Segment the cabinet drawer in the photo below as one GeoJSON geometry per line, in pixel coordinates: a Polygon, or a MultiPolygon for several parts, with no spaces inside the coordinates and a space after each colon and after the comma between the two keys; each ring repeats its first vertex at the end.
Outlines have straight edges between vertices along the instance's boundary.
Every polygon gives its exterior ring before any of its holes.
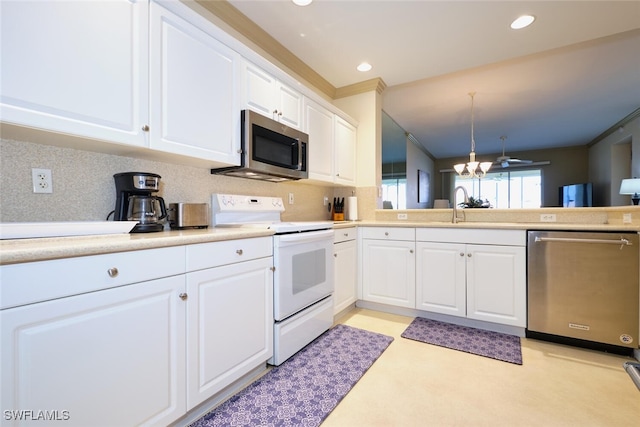
{"type": "Polygon", "coordinates": [[[273,252],[272,241],[272,237],[261,237],[257,238],[243,239],[197,244],[186,246],[186,267],[187,271],[192,271],[215,267],[259,258],[272,256],[273,252]]]}
{"type": "Polygon", "coordinates": [[[338,243],[351,240],[355,240],[357,235],[357,230],[355,226],[350,228],[338,229],[334,229],[334,243],[338,243]]]}
{"type": "Polygon", "coordinates": [[[362,229],[362,237],[366,239],[398,240],[409,241],[415,241],[415,228],[391,227],[368,227],[362,229]]]}
{"type": "Polygon", "coordinates": [[[459,243],[480,244],[495,245],[522,246],[526,246],[526,230],[490,229],[434,228],[418,228],[416,231],[416,241],[438,242],[449,243],[459,243]]]}
{"type": "Polygon", "coordinates": [[[181,246],[173,247],[72,258],[1,266],[0,271],[2,282],[0,289],[0,308],[2,309],[110,288],[185,273],[185,249],[181,246]]]}

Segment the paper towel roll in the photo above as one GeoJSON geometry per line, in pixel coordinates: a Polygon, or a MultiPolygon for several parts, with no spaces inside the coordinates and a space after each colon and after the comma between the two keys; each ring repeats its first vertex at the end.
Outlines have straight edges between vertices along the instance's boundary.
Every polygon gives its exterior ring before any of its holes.
{"type": "Polygon", "coordinates": [[[347,203],[346,210],[347,220],[355,221],[358,217],[357,204],[357,197],[355,196],[351,196],[347,198],[347,203]]]}

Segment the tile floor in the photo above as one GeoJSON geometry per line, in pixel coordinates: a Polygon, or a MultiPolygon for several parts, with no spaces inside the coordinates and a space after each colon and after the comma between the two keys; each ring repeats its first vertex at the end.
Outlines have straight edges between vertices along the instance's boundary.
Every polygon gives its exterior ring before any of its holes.
{"type": "Polygon", "coordinates": [[[356,308],[339,319],[340,323],[393,336],[394,341],[324,422],[323,427],[341,426],[542,426],[546,427],[559,426],[640,426],[640,392],[622,367],[627,357],[522,338],[523,365],[521,366],[401,338],[400,335],[409,324],[412,318],[356,308]]]}

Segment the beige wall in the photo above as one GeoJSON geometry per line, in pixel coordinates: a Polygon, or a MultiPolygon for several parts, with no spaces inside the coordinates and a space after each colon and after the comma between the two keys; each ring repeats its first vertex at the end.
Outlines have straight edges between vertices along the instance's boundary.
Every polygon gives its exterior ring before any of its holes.
{"type": "Polygon", "coordinates": [[[637,118],[627,123],[620,129],[616,130],[589,148],[589,174],[594,185],[597,197],[594,193],[594,198],[603,205],[621,206],[630,204],[630,196],[619,196],[619,191],[621,179],[636,177],[640,177],[640,117],[637,118]]]}
{"type": "MultiPolygon", "coordinates": [[[[294,205],[285,205],[284,220],[329,220],[329,214],[322,203],[325,196],[332,200],[335,191],[333,187],[315,186],[299,182],[285,183],[258,182],[245,179],[212,175],[208,169],[87,151],[2,139],[0,143],[0,222],[81,221],[103,221],[114,208],[116,195],[113,174],[121,172],[136,171],[157,173],[162,176],[160,196],[164,197],[166,203],[181,202],[210,202],[210,194],[218,192],[255,195],[280,196],[286,201],[289,192],[294,193],[294,205]],[[52,169],[53,185],[53,194],[36,194],[32,192],[31,168],[52,169]]],[[[351,193],[348,188],[341,188],[340,193],[351,193]]]]}
{"type": "Polygon", "coordinates": [[[406,148],[407,146],[407,159],[406,163],[407,175],[407,209],[433,208],[433,205],[435,185],[434,180],[435,176],[434,161],[420,149],[409,139],[407,139],[406,148]],[[427,191],[428,193],[428,198],[426,202],[418,203],[418,170],[422,171],[427,175],[428,183],[427,191]]]}

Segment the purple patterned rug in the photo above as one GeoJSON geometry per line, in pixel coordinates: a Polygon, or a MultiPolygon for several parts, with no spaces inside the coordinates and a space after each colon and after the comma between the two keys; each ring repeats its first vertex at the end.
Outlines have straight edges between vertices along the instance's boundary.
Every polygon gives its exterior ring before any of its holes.
{"type": "Polygon", "coordinates": [[[432,320],[418,317],[414,319],[401,336],[405,338],[466,352],[512,363],[522,365],[520,338],[516,336],[462,326],[432,320]]]}
{"type": "Polygon", "coordinates": [[[274,368],[264,376],[194,423],[191,427],[268,425],[273,426],[318,426],[330,413],[389,345],[393,341],[392,337],[339,324],[323,334],[291,358],[279,366],[274,368]]]}

